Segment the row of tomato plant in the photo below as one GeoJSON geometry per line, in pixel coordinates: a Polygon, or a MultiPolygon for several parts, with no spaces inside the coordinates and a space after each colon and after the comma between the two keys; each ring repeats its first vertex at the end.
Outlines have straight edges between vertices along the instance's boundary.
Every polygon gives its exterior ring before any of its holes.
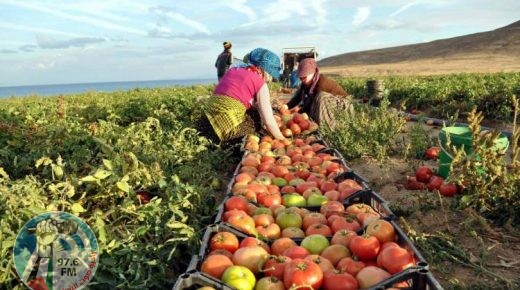
{"type": "MultiPolygon", "coordinates": [[[[399,108],[403,105],[409,109],[427,110],[429,115],[433,117],[444,118],[455,115],[458,111],[462,117],[475,107],[488,119],[511,121],[513,117],[513,105],[511,101],[512,97],[520,91],[520,72],[502,73],[486,74],[468,73],[432,76],[379,76],[374,78],[383,81],[386,93],[392,105],[399,108]]],[[[340,84],[351,94],[356,98],[362,99],[367,97],[366,82],[369,78],[352,77],[339,79],[340,84]]]]}
{"type": "Polygon", "coordinates": [[[232,174],[224,169],[235,163],[229,150],[225,150],[198,135],[193,122],[201,115],[197,105],[198,96],[210,94],[212,87],[208,86],[176,87],[160,89],[137,89],[125,92],[105,93],[90,92],[77,95],[44,98],[38,97],[4,99],[0,106],[0,289],[23,288],[14,270],[12,255],[13,244],[18,231],[30,218],[45,211],[58,210],[76,214],[92,228],[100,245],[100,265],[89,287],[96,289],[119,288],[169,288],[189,262],[189,254],[199,248],[201,229],[210,223],[218,201],[217,192],[220,188],[219,183],[232,174]]]}

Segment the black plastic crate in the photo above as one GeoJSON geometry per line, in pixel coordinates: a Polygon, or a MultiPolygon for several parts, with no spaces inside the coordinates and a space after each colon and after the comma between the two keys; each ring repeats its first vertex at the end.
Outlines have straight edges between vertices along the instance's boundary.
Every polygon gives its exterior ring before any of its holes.
{"type": "Polygon", "coordinates": [[[391,220],[389,221],[394,228],[397,239],[396,243],[397,243],[411,253],[413,253],[416,264],[414,268],[418,270],[423,269],[428,270],[429,266],[423,255],[418,250],[410,239],[398,224],[395,220],[391,220]]]}
{"type": "Polygon", "coordinates": [[[235,182],[235,179],[236,177],[239,173],[242,166],[242,162],[248,153],[244,153],[242,157],[238,163],[235,169],[232,177],[230,180],[226,189],[226,194],[232,193],[231,192],[232,188],[235,182]]]}
{"type": "MultiPolygon", "coordinates": [[[[353,171],[347,163],[339,151],[333,148],[329,148],[328,147],[321,149],[316,152],[317,154],[320,153],[327,153],[336,158],[334,159],[331,160],[331,161],[339,163],[345,170],[345,172],[353,172],[353,171]]],[[[360,178],[365,182],[366,182],[364,178],[360,178]]]]}
{"type": "Polygon", "coordinates": [[[235,235],[240,239],[250,236],[244,233],[230,225],[220,222],[208,226],[205,231],[201,242],[201,246],[197,257],[197,261],[193,264],[194,257],[190,263],[189,270],[194,270],[198,269],[199,264],[204,258],[209,250],[209,246],[212,235],[216,233],[225,231],[231,233],[235,235]]]}
{"type": "Polygon", "coordinates": [[[427,269],[408,269],[400,273],[396,274],[381,282],[367,289],[374,290],[382,290],[392,288],[407,290],[440,290],[444,289],[441,285],[427,269]]]}
{"type": "Polygon", "coordinates": [[[375,211],[381,215],[381,217],[385,218],[389,220],[393,220],[397,217],[391,210],[388,202],[381,196],[374,191],[370,189],[364,189],[359,191],[344,199],[342,202],[346,207],[350,206],[350,205],[358,203],[370,205],[375,211]]]}
{"type": "Polygon", "coordinates": [[[212,287],[216,289],[232,290],[235,289],[230,287],[218,280],[214,278],[199,272],[195,271],[191,272],[187,272],[179,276],[172,289],[173,290],[195,290],[201,287],[208,286],[212,287]]]}
{"type": "Polygon", "coordinates": [[[347,179],[351,179],[355,181],[360,184],[363,188],[364,189],[370,189],[370,187],[366,180],[354,171],[349,171],[342,173],[335,177],[334,180],[338,183],[339,183],[347,179]]]}

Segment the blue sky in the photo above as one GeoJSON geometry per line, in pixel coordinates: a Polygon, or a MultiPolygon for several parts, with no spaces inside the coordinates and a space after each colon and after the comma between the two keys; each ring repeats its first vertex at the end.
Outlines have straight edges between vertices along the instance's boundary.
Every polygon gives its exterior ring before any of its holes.
{"type": "Polygon", "coordinates": [[[461,1],[435,0],[402,1],[398,0],[375,1],[321,0],[300,1],[296,0],[257,1],[237,0],[218,1],[214,0],[169,1],[155,0],[87,0],[0,0],[0,86],[118,81],[204,78],[217,78],[213,65],[225,39],[232,42],[234,56],[241,57],[255,47],[264,47],[281,54],[282,48],[297,46],[317,46],[321,58],[349,52],[424,42],[495,29],[520,20],[520,0],[465,0],[461,1]]]}

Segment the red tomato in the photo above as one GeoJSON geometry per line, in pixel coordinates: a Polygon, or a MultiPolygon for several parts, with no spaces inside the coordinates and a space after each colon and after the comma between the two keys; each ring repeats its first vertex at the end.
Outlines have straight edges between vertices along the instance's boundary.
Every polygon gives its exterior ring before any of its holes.
{"type": "MultiPolygon", "coordinates": [[[[285,288],[283,282],[279,279],[275,277],[264,277],[260,279],[259,279],[254,287],[255,290],[285,290],[285,288]]],[[[198,288],[201,289],[203,288],[198,288]]]]}
{"type": "Polygon", "coordinates": [[[353,290],[358,289],[358,283],[355,277],[348,273],[343,273],[336,271],[330,271],[324,273],[323,285],[322,289],[327,290],[353,290]]]}
{"type": "Polygon", "coordinates": [[[343,257],[338,263],[336,267],[338,270],[349,273],[350,274],[356,276],[359,271],[365,267],[367,266],[364,262],[355,260],[350,257],[343,257]]]}
{"type": "Polygon", "coordinates": [[[243,266],[252,271],[255,275],[259,273],[261,269],[261,265],[263,265],[269,256],[268,252],[264,248],[260,246],[250,246],[248,247],[241,247],[233,254],[232,261],[234,265],[238,265],[243,266]]]}
{"type": "Polygon", "coordinates": [[[266,243],[265,242],[253,237],[246,237],[240,242],[239,247],[240,248],[254,246],[259,246],[263,248],[269,253],[271,252],[270,246],[266,243]]]}
{"type": "Polygon", "coordinates": [[[429,182],[430,178],[433,176],[433,172],[429,167],[425,166],[420,166],[416,171],[416,177],[417,181],[424,182],[429,182]]]}
{"type": "Polygon", "coordinates": [[[434,190],[439,189],[442,184],[443,184],[444,180],[443,178],[435,175],[431,177],[429,183],[428,181],[427,187],[428,189],[433,191],[434,190]]]}
{"type": "Polygon", "coordinates": [[[283,252],[283,256],[286,256],[292,259],[303,259],[308,256],[310,255],[310,253],[306,248],[299,246],[296,245],[288,248],[283,252]]]}
{"type": "Polygon", "coordinates": [[[248,202],[246,198],[242,196],[231,196],[225,203],[225,210],[227,211],[235,209],[240,210],[246,211],[246,213],[248,209],[247,204],[248,206],[248,202]]]}
{"type": "Polygon", "coordinates": [[[302,226],[305,231],[309,226],[310,226],[314,224],[327,224],[327,220],[323,214],[317,212],[313,212],[308,214],[303,217],[303,222],[302,226]]]}
{"type": "Polygon", "coordinates": [[[255,223],[252,217],[246,214],[235,214],[237,215],[232,215],[227,221],[228,223],[244,233],[253,235],[256,234],[255,223]]]}
{"type": "Polygon", "coordinates": [[[201,272],[202,272],[218,279],[222,278],[221,277],[224,272],[228,267],[233,266],[233,262],[227,256],[218,254],[214,254],[207,257],[202,263],[201,268],[201,272]]]}
{"type": "Polygon", "coordinates": [[[229,232],[219,232],[212,236],[210,240],[210,248],[211,250],[222,249],[229,251],[231,253],[233,253],[238,249],[239,245],[239,241],[237,237],[233,234],[229,232]]]}
{"type": "Polygon", "coordinates": [[[239,214],[242,215],[247,215],[247,212],[242,210],[232,210],[224,212],[223,217],[223,221],[228,221],[228,220],[231,216],[239,214]]]}
{"type": "Polygon", "coordinates": [[[380,253],[377,258],[377,264],[381,267],[385,269],[391,274],[395,274],[401,271],[414,265],[414,260],[412,255],[405,249],[401,247],[389,246],[391,247],[385,247],[380,253]]]}
{"type": "Polygon", "coordinates": [[[349,247],[353,254],[363,261],[368,261],[374,259],[378,255],[380,248],[380,242],[376,237],[372,236],[356,236],[349,242],[349,247]]]}
{"type": "Polygon", "coordinates": [[[263,226],[257,226],[256,229],[259,237],[263,239],[269,239],[273,240],[279,238],[281,235],[281,230],[279,226],[274,223],[269,225],[263,226]]]}
{"type": "Polygon", "coordinates": [[[219,254],[220,255],[222,255],[226,256],[230,259],[232,259],[233,254],[227,250],[223,249],[217,249],[210,251],[207,256],[219,254]]]}
{"type": "Polygon", "coordinates": [[[411,177],[408,177],[406,186],[406,189],[413,190],[419,190],[426,189],[426,184],[417,180],[415,176],[411,177]]]}
{"type": "Polygon", "coordinates": [[[350,257],[351,255],[350,251],[349,250],[346,246],[338,244],[332,244],[334,245],[330,245],[321,252],[320,255],[321,256],[326,259],[330,261],[335,267],[341,259],[346,257],[350,257]]]}
{"type": "Polygon", "coordinates": [[[328,225],[318,223],[316,224],[310,225],[305,231],[305,235],[308,236],[316,234],[318,234],[322,235],[326,237],[332,237],[333,232],[332,231],[328,225]]]}
{"type": "Polygon", "coordinates": [[[136,193],[137,197],[141,203],[141,204],[145,204],[149,203],[152,197],[148,191],[139,191],[137,192],[136,193]]]}
{"type": "Polygon", "coordinates": [[[347,248],[349,244],[351,240],[351,239],[357,235],[355,232],[347,230],[338,230],[333,236],[331,240],[331,244],[340,244],[346,246],[347,248]]]}
{"type": "Polygon", "coordinates": [[[278,193],[266,193],[262,194],[258,194],[257,197],[258,200],[256,201],[262,206],[269,207],[275,204],[282,204],[282,198],[280,194],[278,193]]]}
{"type": "Polygon", "coordinates": [[[322,283],[323,279],[323,273],[319,266],[315,263],[311,261],[300,259],[293,259],[286,267],[284,273],[284,284],[287,290],[288,289],[294,286],[311,286],[309,287],[298,288],[300,289],[319,289],[322,283]]]}
{"type": "Polygon", "coordinates": [[[369,288],[386,279],[392,276],[391,275],[391,274],[384,270],[375,266],[368,266],[360,270],[356,276],[360,288],[369,288]]]}
{"type": "Polygon", "coordinates": [[[341,202],[337,201],[328,201],[321,205],[320,210],[320,212],[326,216],[327,218],[332,215],[336,214],[340,214],[344,212],[345,209],[343,204],[341,202]]]}
{"type": "Polygon", "coordinates": [[[348,213],[354,216],[357,216],[357,214],[362,213],[376,213],[375,211],[370,205],[362,203],[355,203],[349,206],[344,210],[348,213]]]}
{"type": "Polygon", "coordinates": [[[390,242],[395,240],[395,230],[392,224],[389,222],[385,220],[379,219],[380,220],[375,220],[369,223],[366,232],[368,235],[376,237],[379,241],[381,245],[382,244],[386,242],[390,242]]]}
{"type": "Polygon", "coordinates": [[[328,259],[316,254],[312,254],[314,255],[310,255],[304,258],[304,260],[309,260],[315,263],[319,266],[323,273],[334,270],[334,266],[330,260],[328,260],[328,259]]]}
{"type": "Polygon", "coordinates": [[[291,258],[284,256],[270,256],[264,264],[263,267],[263,272],[265,276],[270,276],[275,277],[281,280],[283,280],[283,276],[286,265],[291,261],[291,258]]]}
{"type": "Polygon", "coordinates": [[[452,197],[458,192],[458,188],[457,185],[449,183],[445,183],[440,186],[439,190],[441,194],[442,195],[448,197],[452,197]]]}
{"type": "Polygon", "coordinates": [[[431,147],[427,149],[425,153],[427,159],[434,160],[436,160],[438,158],[441,148],[439,147],[431,147]]]}
{"type": "Polygon", "coordinates": [[[344,218],[338,218],[334,220],[331,224],[331,228],[334,233],[339,231],[343,229],[352,231],[356,231],[360,229],[361,227],[360,223],[355,218],[351,216],[348,216],[344,218]]]}

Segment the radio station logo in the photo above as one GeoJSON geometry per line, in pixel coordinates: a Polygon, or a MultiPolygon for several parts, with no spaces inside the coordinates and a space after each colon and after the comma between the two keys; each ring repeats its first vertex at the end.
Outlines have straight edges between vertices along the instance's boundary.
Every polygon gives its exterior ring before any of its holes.
{"type": "Polygon", "coordinates": [[[16,238],[13,252],[16,271],[23,282],[30,288],[36,290],[68,290],[83,289],[92,279],[98,266],[99,258],[99,248],[96,237],[90,227],[83,221],[76,216],[69,213],[53,211],[44,213],[32,218],[22,228],[16,238]]]}

